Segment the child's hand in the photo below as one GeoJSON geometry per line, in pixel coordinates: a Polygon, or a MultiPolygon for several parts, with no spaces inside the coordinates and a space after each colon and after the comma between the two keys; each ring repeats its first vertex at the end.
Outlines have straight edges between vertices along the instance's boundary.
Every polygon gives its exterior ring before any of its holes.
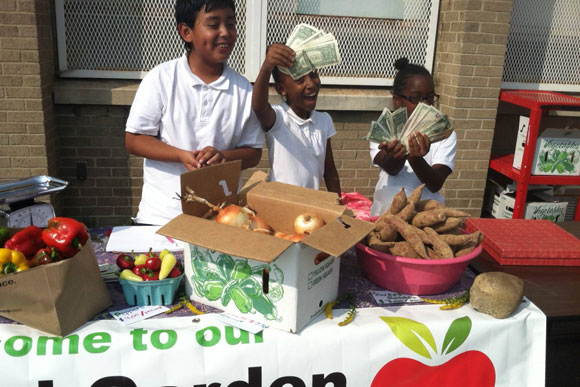
{"type": "Polygon", "coordinates": [[[396,139],[389,142],[383,142],[379,144],[378,148],[386,153],[386,155],[395,158],[404,158],[406,154],[406,150],[403,144],[402,144],[396,139]]]}
{"type": "Polygon", "coordinates": [[[226,162],[225,156],[219,151],[213,147],[207,146],[200,151],[196,151],[194,152],[196,160],[199,162],[200,166],[199,168],[206,166],[215,165],[221,164],[226,162]]]}
{"type": "Polygon", "coordinates": [[[278,43],[274,43],[268,48],[264,64],[270,71],[276,66],[291,67],[293,64],[295,57],[295,52],[289,47],[283,44],[278,43]]]}
{"type": "Polygon", "coordinates": [[[191,170],[199,169],[201,166],[199,162],[196,158],[196,153],[200,152],[199,151],[191,152],[192,151],[181,150],[179,154],[179,158],[181,162],[185,167],[188,171],[193,171],[191,170]]]}
{"type": "Polygon", "coordinates": [[[413,157],[423,157],[429,152],[430,146],[430,140],[425,134],[417,132],[413,132],[409,137],[408,142],[409,146],[408,153],[409,151],[408,157],[412,158],[413,157]]]}

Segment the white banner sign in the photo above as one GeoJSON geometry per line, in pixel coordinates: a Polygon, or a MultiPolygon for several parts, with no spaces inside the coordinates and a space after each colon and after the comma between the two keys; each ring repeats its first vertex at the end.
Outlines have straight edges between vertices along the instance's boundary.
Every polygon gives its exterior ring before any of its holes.
{"type": "Polygon", "coordinates": [[[526,300],[512,317],[500,320],[475,311],[468,305],[456,310],[443,311],[436,305],[359,309],[353,323],[345,326],[337,325],[346,317],[346,311],[335,311],[333,320],[321,316],[297,335],[270,328],[255,335],[223,324],[210,315],[144,320],[128,326],[112,320],[91,322],[64,338],[54,337],[18,324],[0,324],[0,385],[14,387],[154,387],[167,386],[198,387],[371,387],[404,385],[419,386],[544,386],[545,376],[546,318],[538,308],[526,300]]]}

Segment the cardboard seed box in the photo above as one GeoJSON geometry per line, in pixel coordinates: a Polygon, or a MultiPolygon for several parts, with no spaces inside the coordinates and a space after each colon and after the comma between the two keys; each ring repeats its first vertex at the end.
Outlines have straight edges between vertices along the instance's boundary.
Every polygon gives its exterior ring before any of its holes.
{"type": "Polygon", "coordinates": [[[0,315],[9,319],[54,335],[65,336],[111,305],[111,300],[105,284],[101,276],[90,238],[76,256],[54,263],[39,266],[22,272],[5,275],[0,277],[0,315]]]}
{"type": "Polygon", "coordinates": [[[209,209],[201,203],[183,203],[183,213],[161,228],[158,233],[185,242],[184,259],[187,295],[193,300],[250,319],[262,322],[269,326],[296,333],[323,311],[326,304],[337,297],[340,263],[337,257],[361,240],[374,228],[373,224],[344,215],[345,207],[338,205],[336,194],[277,183],[267,183],[255,176],[237,196],[241,170],[241,162],[232,162],[186,173],[181,176],[182,195],[186,193],[186,187],[193,189],[196,194],[215,204],[223,202],[245,204],[266,220],[275,231],[293,233],[293,221],[300,213],[311,212],[323,218],[326,225],[297,243],[272,236],[218,223],[201,217],[209,209]]]}

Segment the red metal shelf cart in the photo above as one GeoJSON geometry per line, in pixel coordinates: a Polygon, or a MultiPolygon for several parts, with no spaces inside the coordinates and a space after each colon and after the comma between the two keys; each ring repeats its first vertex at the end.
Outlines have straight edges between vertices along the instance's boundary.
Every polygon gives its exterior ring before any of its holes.
{"type": "MultiPolygon", "coordinates": [[[[541,176],[531,175],[532,166],[541,119],[543,115],[547,115],[550,110],[580,110],[580,98],[548,91],[526,90],[501,90],[499,100],[526,108],[530,110],[528,135],[524,149],[522,160],[521,169],[517,169],[512,166],[514,154],[502,155],[495,154],[491,156],[489,167],[517,182],[517,188],[513,215],[513,219],[519,219],[523,218],[527,193],[529,185],[539,184],[556,185],[580,185],[580,176],[541,176]]],[[[574,220],[580,221],[580,197],[576,208],[574,220]]]]}

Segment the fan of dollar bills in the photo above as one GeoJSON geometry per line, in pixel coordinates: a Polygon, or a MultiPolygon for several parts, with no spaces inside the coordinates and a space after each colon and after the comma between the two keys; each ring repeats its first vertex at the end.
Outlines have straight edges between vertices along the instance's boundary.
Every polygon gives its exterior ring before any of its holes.
{"type": "Polygon", "coordinates": [[[369,132],[366,137],[367,140],[379,143],[384,141],[389,142],[397,138],[408,150],[408,138],[412,133],[417,131],[426,135],[432,143],[446,139],[452,132],[451,125],[448,117],[432,106],[420,102],[416,107],[411,115],[407,118],[407,109],[403,107],[391,113],[386,107],[376,122],[372,120],[369,132]]]}
{"type": "Polygon", "coordinates": [[[293,66],[289,68],[285,67],[279,67],[280,70],[294,79],[297,79],[315,70],[333,65],[339,64],[341,60],[337,42],[335,38],[331,33],[327,33],[312,26],[307,24],[299,24],[295,28],[287,40],[286,45],[294,50],[296,54],[293,66]]]}

